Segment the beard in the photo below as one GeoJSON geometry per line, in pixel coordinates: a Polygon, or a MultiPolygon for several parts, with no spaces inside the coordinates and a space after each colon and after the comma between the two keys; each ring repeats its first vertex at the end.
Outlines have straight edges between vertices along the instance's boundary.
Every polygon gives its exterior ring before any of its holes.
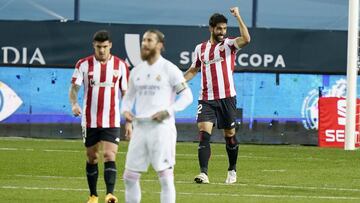
{"type": "Polygon", "coordinates": [[[155,56],[156,54],[156,50],[154,49],[146,49],[146,50],[143,48],[141,48],[141,56],[142,60],[147,60],[155,56]]]}
{"type": "Polygon", "coordinates": [[[218,35],[214,34],[213,35],[213,39],[217,42],[219,43],[220,42],[224,41],[225,37],[225,36],[221,34],[216,34],[218,35]]]}

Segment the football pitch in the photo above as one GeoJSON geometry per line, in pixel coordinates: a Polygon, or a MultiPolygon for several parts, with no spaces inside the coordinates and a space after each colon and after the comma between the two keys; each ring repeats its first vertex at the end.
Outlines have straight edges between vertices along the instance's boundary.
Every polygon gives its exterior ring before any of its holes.
{"type": "MultiPolygon", "coordinates": [[[[198,174],[197,143],[181,143],[177,143],[177,153],[175,171],[175,178],[177,197],[177,203],[190,203],[261,202],[360,202],[360,151],[345,151],[341,149],[320,148],[307,146],[280,145],[241,145],[238,160],[238,183],[231,185],[224,184],[226,176],[228,163],[224,144],[212,144],[212,154],[209,166],[209,174],[210,184],[204,185],[194,184],[193,177],[198,174]]],[[[13,138],[0,138],[0,202],[38,203],[46,202],[77,203],[86,202],[88,192],[84,169],[85,165],[85,155],[82,140],[56,140],[13,138]]],[[[150,167],[148,172],[141,176],[142,202],[147,203],[159,202],[160,186],[155,172],[150,167]]],[[[117,159],[118,175],[115,195],[119,197],[120,202],[124,202],[124,188],[122,175],[128,142],[122,141],[120,145],[117,159]]],[[[104,194],[103,167],[100,163],[100,171],[98,183],[98,188],[101,202],[103,202],[104,194]]]]}

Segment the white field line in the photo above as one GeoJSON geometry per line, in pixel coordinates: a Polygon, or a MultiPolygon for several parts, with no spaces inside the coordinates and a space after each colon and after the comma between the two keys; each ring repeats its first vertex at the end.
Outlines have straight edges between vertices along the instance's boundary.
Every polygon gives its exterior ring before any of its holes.
{"type": "MultiPolygon", "coordinates": [[[[0,140],[15,141],[27,141],[46,142],[62,142],[69,143],[67,142],[74,143],[82,143],[82,139],[80,139],[80,137],[77,139],[48,139],[38,138],[18,137],[0,137],[0,140]]],[[[301,145],[257,145],[266,148],[273,148],[292,149],[301,149],[303,148],[299,147],[301,145]]],[[[255,146],[250,144],[249,145],[245,144],[240,144],[240,148],[251,148],[255,146]]],[[[189,146],[193,145],[193,142],[178,142],[185,146],[189,146]]],[[[213,143],[216,144],[222,144],[220,143],[213,143]]],[[[129,142],[127,141],[122,141],[125,142],[129,142]]]]}
{"type": "Polygon", "coordinates": [[[83,141],[80,139],[45,139],[33,138],[17,137],[0,137],[0,140],[13,141],[28,141],[45,142],[73,142],[71,143],[76,142],[80,143],[83,141]]]}
{"type": "MultiPolygon", "coordinates": [[[[85,150],[75,150],[49,149],[43,149],[23,148],[7,148],[5,147],[1,148],[0,146],[0,151],[35,151],[52,152],[71,153],[85,153],[85,150]]],[[[284,157],[259,156],[245,155],[241,155],[241,152],[239,152],[239,158],[258,159],[270,159],[268,160],[275,159],[284,159],[284,157]]],[[[313,161],[317,160],[318,161],[325,161],[329,160],[333,161],[332,159],[314,158],[313,157],[301,158],[294,157],[290,159],[292,160],[296,160],[313,161]]],[[[189,154],[187,154],[177,153],[176,156],[183,157],[198,157],[197,153],[189,154]]],[[[227,155],[222,154],[218,154],[216,155],[212,154],[211,157],[227,157],[227,155]]],[[[126,152],[120,152],[119,150],[118,154],[126,154],[126,152]]],[[[337,162],[345,161],[347,160],[337,160],[337,162]]],[[[289,159],[288,157],[285,159],[289,159]]]]}
{"type": "MultiPolygon", "coordinates": [[[[283,198],[290,199],[288,198],[295,199],[320,199],[341,200],[360,200],[360,197],[338,196],[324,196],[292,195],[279,195],[257,194],[238,194],[216,193],[197,193],[181,192],[177,192],[177,195],[204,196],[217,196],[238,197],[247,197],[268,198],[283,198]]],[[[63,191],[80,191],[84,192],[89,190],[88,189],[80,188],[67,188],[45,187],[34,187],[4,186],[0,186],[0,189],[21,190],[42,190],[63,191]]],[[[143,191],[144,193],[155,194],[159,194],[159,192],[155,192],[143,191]]],[[[124,192],[124,190],[118,190],[116,191],[124,192]]],[[[99,191],[103,191],[105,190],[99,189],[99,191]]]]}
{"type": "MultiPolygon", "coordinates": [[[[312,190],[320,190],[339,191],[356,192],[360,192],[360,189],[354,188],[345,188],[325,187],[304,186],[288,185],[278,185],[258,184],[252,184],[236,183],[231,185],[223,183],[221,183],[211,182],[210,185],[223,185],[231,187],[232,186],[256,187],[267,188],[278,188],[291,189],[312,190]]],[[[13,176],[17,177],[30,178],[53,179],[85,179],[85,175],[84,177],[76,177],[56,176],[44,176],[34,175],[18,174],[16,175],[7,175],[13,177],[13,176]]],[[[194,184],[192,181],[176,180],[175,183],[178,184],[194,184]]],[[[141,181],[146,182],[158,182],[158,180],[156,179],[141,179],[141,181]]],[[[123,181],[124,180],[119,178],[119,180],[123,181]]]]}
{"type": "Polygon", "coordinates": [[[286,172],[286,170],[284,169],[266,169],[262,170],[262,172],[286,172]]]}
{"type": "MultiPolygon", "coordinates": [[[[55,152],[72,153],[85,153],[85,149],[84,151],[80,150],[70,150],[52,149],[43,149],[38,151],[51,152],[55,152]]],[[[0,151],[35,151],[35,149],[27,148],[26,149],[20,148],[0,148],[0,151]]],[[[255,156],[241,155],[237,156],[240,158],[260,159],[273,159],[274,157],[255,156]]],[[[177,153],[176,156],[189,157],[195,157],[199,156],[195,153],[193,154],[187,154],[177,153]]],[[[221,155],[213,155],[213,154],[210,156],[215,157],[227,157],[227,155],[219,154],[221,155]]],[[[126,152],[117,152],[117,154],[126,154],[126,152]]]]}

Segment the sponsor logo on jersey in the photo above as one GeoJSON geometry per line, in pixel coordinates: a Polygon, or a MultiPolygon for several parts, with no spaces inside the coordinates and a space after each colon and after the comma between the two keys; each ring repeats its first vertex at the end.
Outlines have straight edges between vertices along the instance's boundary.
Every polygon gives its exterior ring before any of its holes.
{"type": "Polygon", "coordinates": [[[205,59],[204,63],[206,65],[210,65],[215,63],[224,61],[225,60],[221,57],[217,58],[215,58],[211,60],[206,61],[205,59]]]}

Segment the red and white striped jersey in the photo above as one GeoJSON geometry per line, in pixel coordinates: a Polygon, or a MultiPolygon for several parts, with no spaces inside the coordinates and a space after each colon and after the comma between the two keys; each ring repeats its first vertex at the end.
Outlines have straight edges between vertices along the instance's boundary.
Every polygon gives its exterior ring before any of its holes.
{"type": "Polygon", "coordinates": [[[84,95],[82,117],[82,126],[89,128],[107,128],[120,127],[119,95],[119,90],[127,90],[127,86],[129,74],[128,67],[124,61],[115,56],[111,56],[107,63],[103,64],[96,60],[94,55],[82,59],[77,62],[72,78],[72,83],[80,86],[84,83],[84,95]]]}
{"type": "Polygon", "coordinates": [[[240,48],[238,48],[235,39],[225,38],[225,40],[217,44],[212,44],[208,41],[197,45],[195,49],[195,59],[191,67],[201,67],[201,90],[199,96],[199,100],[212,100],[226,98],[235,96],[236,94],[233,77],[234,63],[235,63],[236,53],[240,48]]]}

